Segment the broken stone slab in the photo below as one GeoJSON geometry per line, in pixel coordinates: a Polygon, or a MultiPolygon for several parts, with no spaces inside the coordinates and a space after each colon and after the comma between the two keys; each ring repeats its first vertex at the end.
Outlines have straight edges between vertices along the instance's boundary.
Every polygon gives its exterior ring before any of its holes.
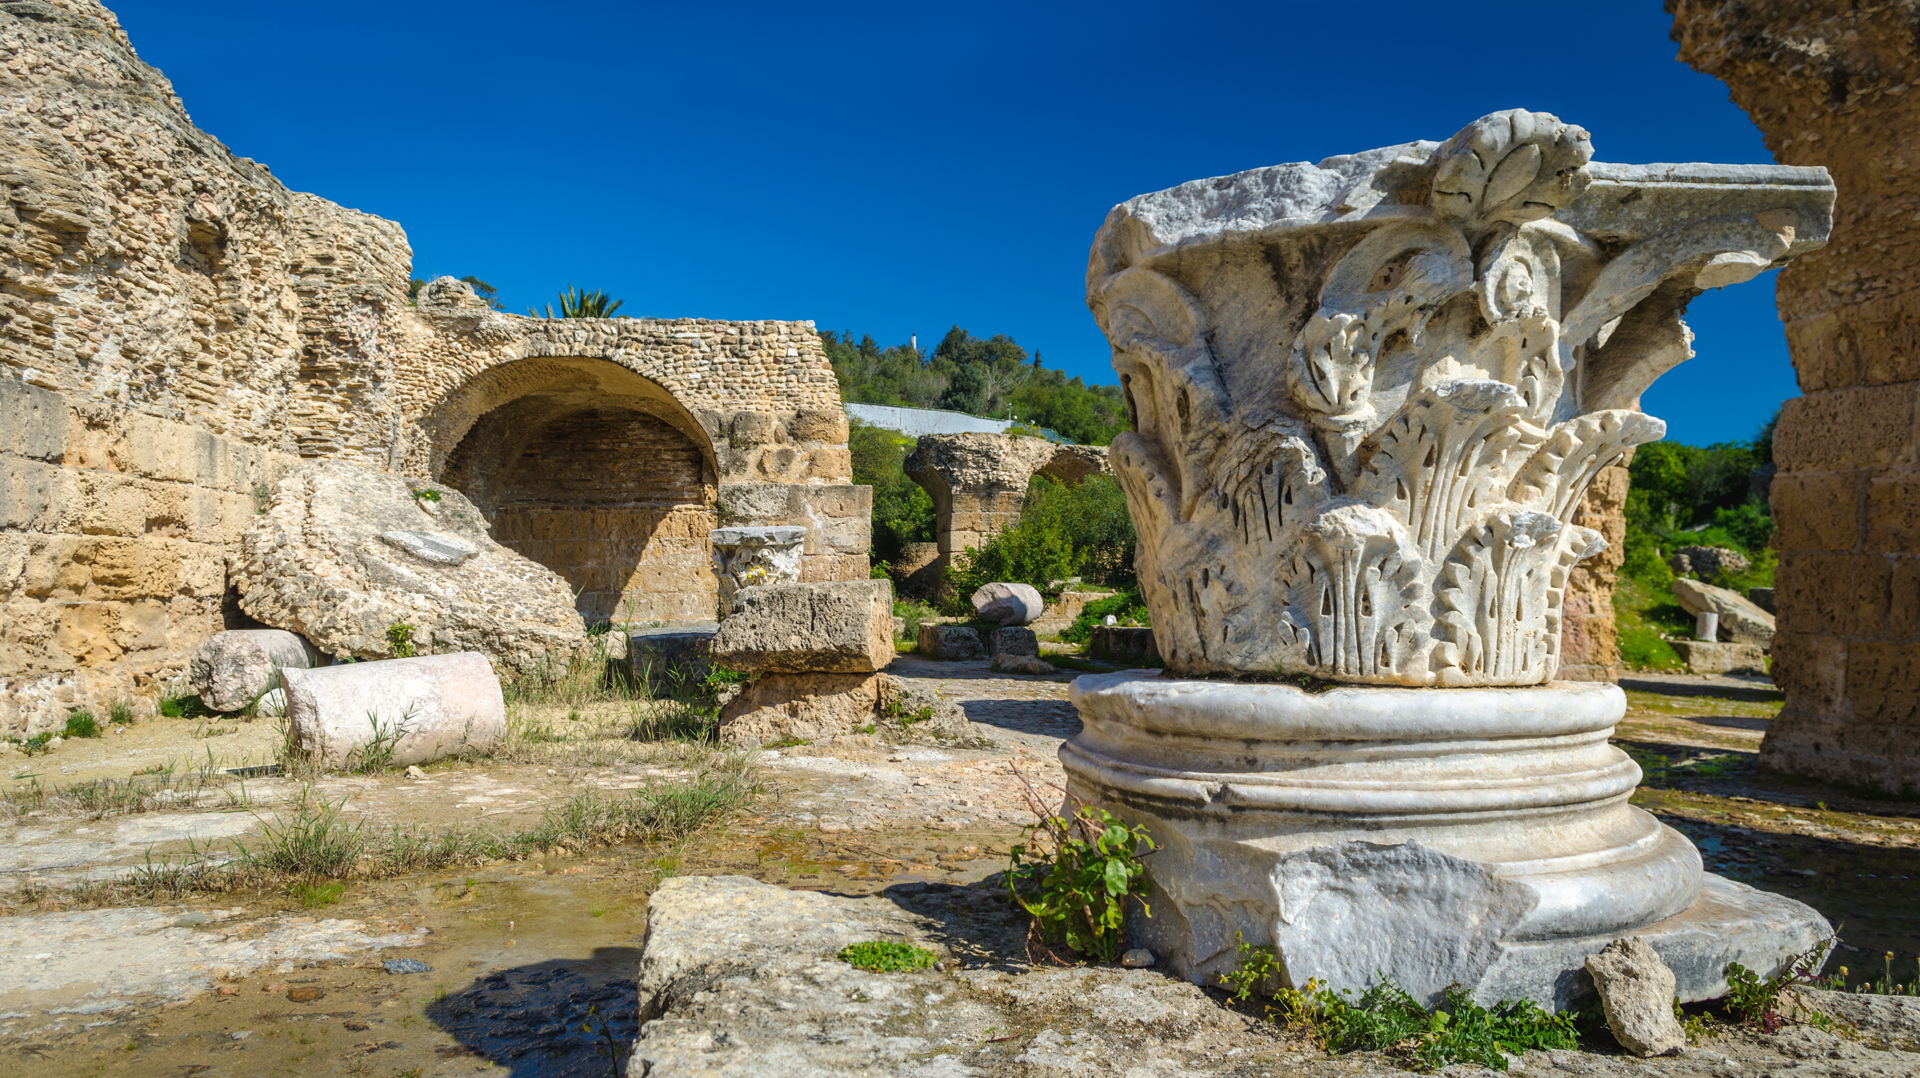
{"type": "Polygon", "coordinates": [[[1732,590],[1684,578],[1677,578],[1673,584],[1676,601],[1691,615],[1710,612],[1719,615],[1719,634],[1722,641],[1738,644],[1752,644],[1764,648],[1771,645],[1775,632],[1775,618],[1746,597],[1732,590]]]}
{"type": "Polygon", "coordinates": [[[1669,642],[1691,673],[1707,675],[1737,673],[1767,674],[1766,654],[1758,644],[1715,642],[1696,640],[1674,639],[1669,642]]]}
{"type": "Polygon", "coordinates": [[[1039,652],[1037,635],[1030,629],[1019,626],[1007,626],[993,631],[989,636],[990,649],[996,657],[1004,655],[1017,656],[1037,656],[1039,652]]]}
{"type": "Polygon", "coordinates": [[[750,587],[798,582],[801,577],[807,527],[792,525],[758,525],[714,528],[709,534],[720,599],[719,611],[723,617],[733,611],[742,590],[750,587]]]}
{"type": "Polygon", "coordinates": [[[493,541],[481,511],[454,489],[333,459],[303,462],[276,485],[266,511],[249,523],[229,572],[243,610],[263,623],[301,634],[324,654],[378,660],[391,655],[387,632],[394,625],[410,626],[417,650],[436,653],[480,651],[513,673],[539,675],[563,668],[591,646],[571,588],[554,572],[493,541]]]}
{"type": "Polygon", "coordinates": [[[745,588],[737,595],[735,610],[721,621],[711,646],[713,662],[746,672],[813,673],[872,673],[885,667],[894,657],[891,584],[884,580],[862,580],[775,584],[745,588]]]}
{"type": "Polygon", "coordinates": [[[226,630],[208,637],[196,650],[188,667],[188,684],[207,707],[222,713],[240,712],[280,684],[278,671],[283,667],[308,668],[320,665],[323,657],[300,635],[280,629],[226,630]]]}
{"type": "Polygon", "coordinates": [[[376,760],[391,766],[425,763],[462,752],[484,752],[499,742],[506,730],[504,702],[499,680],[488,657],[475,651],[347,664],[307,670],[284,669],[288,724],[293,750],[323,768],[341,768],[376,760]]]}
{"type": "Polygon", "coordinates": [[[1153,629],[1149,627],[1119,626],[1094,626],[1088,644],[1088,656],[1098,660],[1136,666],[1151,666],[1161,661],[1153,629]]]}
{"type": "Polygon", "coordinates": [[[380,540],[425,562],[444,565],[458,565],[477,555],[480,548],[456,536],[440,532],[406,530],[390,530],[380,534],[380,540]]]}
{"type": "Polygon", "coordinates": [[[1750,560],[1740,552],[1726,547],[1692,545],[1678,548],[1668,560],[1669,567],[1677,574],[1690,575],[1707,582],[1716,581],[1725,575],[1746,570],[1750,565],[1750,560]]]}
{"type": "Polygon", "coordinates": [[[1020,583],[997,582],[984,585],[973,593],[971,601],[977,617],[1005,625],[1024,626],[1037,620],[1045,613],[1045,603],[1039,591],[1031,585],[1020,583]]]}
{"type": "Polygon", "coordinates": [[[1621,1046],[1636,1056],[1649,1057],[1680,1051],[1687,1041],[1674,1013],[1676,978],[1657,953],[1644,939],[1633,937],[1612,941],[1598,954],[1588,957],[1584,965],[1594,981],[1609,1029],[1621,1046]]]}
{"type": "Polygon", "coordinates": [[[986,658],[986,652],[978,632],[969,626],[921,622],[919,628],[916,649],[919,654],[942,661],[955,661],[986,658]]]}

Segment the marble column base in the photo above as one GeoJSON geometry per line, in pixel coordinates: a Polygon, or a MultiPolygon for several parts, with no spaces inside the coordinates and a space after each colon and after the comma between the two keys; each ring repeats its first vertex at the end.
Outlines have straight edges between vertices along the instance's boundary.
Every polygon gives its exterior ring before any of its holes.
{"type": "Polygon", "coordinates": [[[1525,996],[1547,1006],[1568,1006],[1592,994],[1583,959],[1616,937],[1642,935],[1674,966],[1682,1000],[1722,995],[1727,961],[1769,973],[1831,932],[1824,918],[1800,903],[1702,873],[1699,854],[1684,837],[1626,802],[1641,777],[1638,766],[1607,741],[1626,704],[1612,684],[1560,683],[1533,688],[1435,689],[1344,687],[1314,694],[1288,685],[1169,678],[1132,672],[1079,678],[1071,689],[1084,729],[1061,749],[1071,799],[1101,806],[1145,827],[1162,848],[1150,858],[1153,917],[1134,922],[1140,940],[1192,981],[1211,985],[1238,963],[1238,940],[1274,946],[1291,985],[1313,980],[1359,992],[1383,973],[1425,1001],[1458,983],[1484,1002],[1525,996]]]}

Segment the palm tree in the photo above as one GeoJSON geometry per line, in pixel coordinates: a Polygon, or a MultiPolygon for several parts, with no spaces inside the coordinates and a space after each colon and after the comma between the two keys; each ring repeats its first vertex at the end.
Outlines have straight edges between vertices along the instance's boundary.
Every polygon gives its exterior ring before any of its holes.
{"type": "Polygon", "coordinates": [[[569,285],[559,296],[559,312],[557,316],[552,305],[546,306],[544,318],[599,318],[612,317],[623,301],[613,299],[601,290],[588,291],[569,285]]]}

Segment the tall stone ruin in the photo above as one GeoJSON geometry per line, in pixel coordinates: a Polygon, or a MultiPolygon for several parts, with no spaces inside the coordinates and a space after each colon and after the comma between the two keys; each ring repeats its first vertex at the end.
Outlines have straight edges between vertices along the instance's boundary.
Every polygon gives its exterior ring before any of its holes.
{"type": "Polygon", "coordinates": [[[1155,839],[1153,915],[1139,929],[1177,971],[1206,984],[1237,962],[1237,940],[1274,946],[1288,981],[1362,990],[1383,972],[1424,1000],[1457,983],[1484,1000],[1524,997],[1565,1006],[1581,992],[1583,960],[1620,935],[1644,936],[1677,972],[1681,999],[1717,997],[1728,961],[1771,972],[1830,931],[1811,908],[1706,873],[1687,839],[1627,802],[1641,771],[1607,740],[1626,707],[1617,686],[1557,681],[1569,571],[1607,543],[1573,516],[1596,476],[1665,428],[1635,405],[1652,380],[1689,355],[1681,312],[1698,291],[1744,281],[1825,242],[1835,190],[1817,167],[1598,164],[1586,131],[1549,115],[1516,109],[1480,118],[1443,143],[1420,142],[1189,183],[1117,206],[1095,239],[1088,275],[1088,303],[1106,333],[1136,427],[1111,448],[1140,536],[1138,569],[1167,671],[1083,677],[1072,688],[1084,727],[1062,750],[1071,796],[1145,825],[1155,839]]]}
{"type": "Polygon", "coordinates": [[[719,601],[707,535],[718,525],[805,526],[804,580],[864,579],[871,491],[854,485],[838,387],[811,322],[687,319],[539,319],[496,312],[458,280],[439,279],[409,298],[410,249],[399,225],[295,191],[195,127],[164,76],[139,60],[113,15],[95,0],[34,0],[0,6],[0,257],[0,734],[27,734],[60,724],[69,709],[152,695],[182,671],[195,645],[220,628],[250,624],[228,573],[243,534],[301,460],[330,459],[452,486],[468,494],[499,542],[557,574],[585,619],[712,620],[719,601]]]}
{"type": "Polygon", "coordinates": [[[1910,133],[1920,113],[1912,88],[1920,71],[1914,40],[1920,7],[1914,0],[1811,0],[1792,4],[1667,1],[1682,61],[1725,81],[1781,163],[1829,168],[1841,193],[1830,245],[1782,271],[1777,298],[1802,395],[1786,403],[1775,430],[1777,472],[1771,488],[1779,560],[1773,675],[1786,694],[1785,707],[1769,726],[1760,761],[1775,769],[1906,795],[1920,794],[1920,197],[1910,133]]]}

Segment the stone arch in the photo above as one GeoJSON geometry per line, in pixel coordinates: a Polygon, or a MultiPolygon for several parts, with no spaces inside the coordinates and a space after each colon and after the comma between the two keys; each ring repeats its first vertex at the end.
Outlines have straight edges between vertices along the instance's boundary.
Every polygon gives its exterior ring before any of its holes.
{"type": "Polygon", "coordinates": [[[906,474],[928,492],[935,506],[935,533],[939,554],[936,564],[944,567],[958,551],[981,546],[988,537],[1011,528],[1020,519],[1031,480],[1041,474],[1073,486],[1096,472],[1107,470],[1106,449],[1099,447],[1055,444],[1039,438],[976,432],[922,436],[905,465],[906,474]]]}
{"type": "Polygon", "coordinates": [[[718,596],[708,539],[714,525],[718,472],[711,438],[696,417],[663,385],[608,359],[576,356],[523,358],[488,368],[448,394],[422,422],[430,475],[467,495],[486,514],[496,540],[559,573],[575,589],[577,606],[589,622],[699,621],[714,618],[718,596]]]}

